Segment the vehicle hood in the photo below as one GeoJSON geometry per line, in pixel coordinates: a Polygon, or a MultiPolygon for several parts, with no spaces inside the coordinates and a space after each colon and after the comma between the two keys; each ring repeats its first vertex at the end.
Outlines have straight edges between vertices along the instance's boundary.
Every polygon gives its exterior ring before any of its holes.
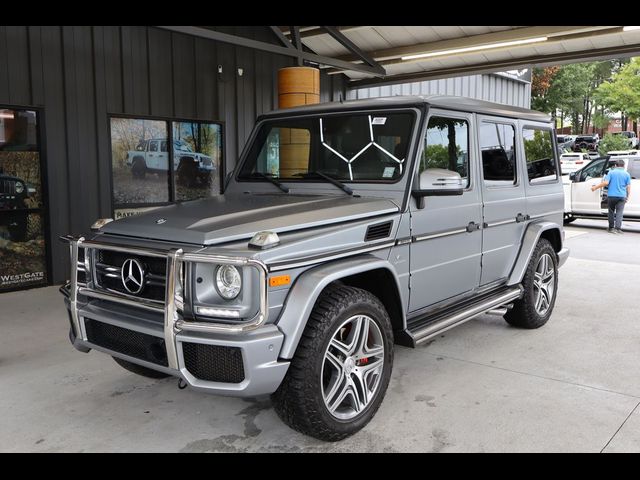
{"type": "Polygon", "coordinates": [[[395,203],[388,199],[344,196],[267,194],[227,194],[155,209],[146,213],[117,220],[102,227],[103,232],[109,234],[202,245],[212,245],[231,241],[251,238],[256,232],[267,230],[278,232],[285,232],[346,222],[385,214],[398,212],[399,208],[395,203]]]}

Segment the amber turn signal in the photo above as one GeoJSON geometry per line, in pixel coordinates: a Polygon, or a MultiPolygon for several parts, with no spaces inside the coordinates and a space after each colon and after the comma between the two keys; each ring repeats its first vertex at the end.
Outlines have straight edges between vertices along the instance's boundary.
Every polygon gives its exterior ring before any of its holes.
{"type": "Polygon", "coordinates": [[[269,286],[271,287],[275,287],[282,286],[290,284],[291,278],[290,280],[290,275],[281,275],[279,276],[273,276],[269,278],[269,286]]]}

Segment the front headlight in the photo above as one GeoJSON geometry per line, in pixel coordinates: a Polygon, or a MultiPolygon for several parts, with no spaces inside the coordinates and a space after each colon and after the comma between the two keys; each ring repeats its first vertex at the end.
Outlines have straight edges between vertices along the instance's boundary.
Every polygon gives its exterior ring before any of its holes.
{"type": "Polygon", "coordinates": [[[217,268],[215,274],[215,282],[216,288],[221,297],[227,300],[231,300],[237,297],[241,290],[242,286],[242,279],[239,271],[234,265],[222,265],[217,268]]]}
{"type": "Polygon", "coordinates": [[[19,194],[23,193],[24,189],[24,184],[23,184],[20,182],[16,182],[15,185],[15,192],[19,194]]]}

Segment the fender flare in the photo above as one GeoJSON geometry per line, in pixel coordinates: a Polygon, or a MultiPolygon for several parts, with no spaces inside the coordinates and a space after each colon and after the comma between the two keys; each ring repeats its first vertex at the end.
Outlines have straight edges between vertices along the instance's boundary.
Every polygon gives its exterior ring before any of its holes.
{"type": "MultiPolygon", "coordinates": [[[[289,359],[293,358],[299,342],[311,312],[319,296],[326,286],[333,282],[352,275],[382,268],[389,270],[395,281],[395,286],[401,299],[400,286],[393,266],[387,261],[371,255],[363,255],[355,258],[330,262],[311,269],[300,275],[288,294],[281,314],[276,324],[285,337],[280,353],[280,358],[289,359]]],[[[401,301],[402,315],[405,319],[405,311],[403,302],[401,301]]]]}
{"type": "MultiPolygon", "coordinates": [[[[564,250],[562,245],[564,241],[563,228],[559,225],[553,222],[544,221],[529,224],[525,232],[521,243],[521,247],[516,261],[507,282],[507,285],[515,285],[521,283],[534,250],[543,232],[555,229],[559,231],[561,244],[558,254],[564,250]]],[[[567,255],[563,253],[565,260],[567,255]]]]}

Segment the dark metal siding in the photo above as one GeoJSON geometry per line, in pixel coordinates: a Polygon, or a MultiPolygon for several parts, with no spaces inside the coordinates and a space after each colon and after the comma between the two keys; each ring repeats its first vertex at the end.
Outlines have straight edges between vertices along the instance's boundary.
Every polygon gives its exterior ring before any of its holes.
{"type": "MultiPolygon", "coordinates": [[[[227,169],[231,169],[251,130],[256,116],[277,107],[277,69],[295,65],[295,59],[143,26],[0,26],[0,105],[42,107],[48,201],[51,236],[48,240],[52,261],[51,277],[55,283],[63,281],[67,274],[67,248],[56,239],[59,235],[86,232],[95,219],[111,215],[108,114],[148,115],[225,121],[225,157],[227,169]],[[243,75],[238,77],[237,68],[243,68],[243,75]],[[223,72],[218,74],[218,65],[222,65],[223,72]]],[[[321,74],[321,101],[336,101],[345,91],[344,77],[340,75],[329,76],[321,74]]],[[[265,27],[219,27],[220,31],[278,44],[273,34],[265,27]]]]}

